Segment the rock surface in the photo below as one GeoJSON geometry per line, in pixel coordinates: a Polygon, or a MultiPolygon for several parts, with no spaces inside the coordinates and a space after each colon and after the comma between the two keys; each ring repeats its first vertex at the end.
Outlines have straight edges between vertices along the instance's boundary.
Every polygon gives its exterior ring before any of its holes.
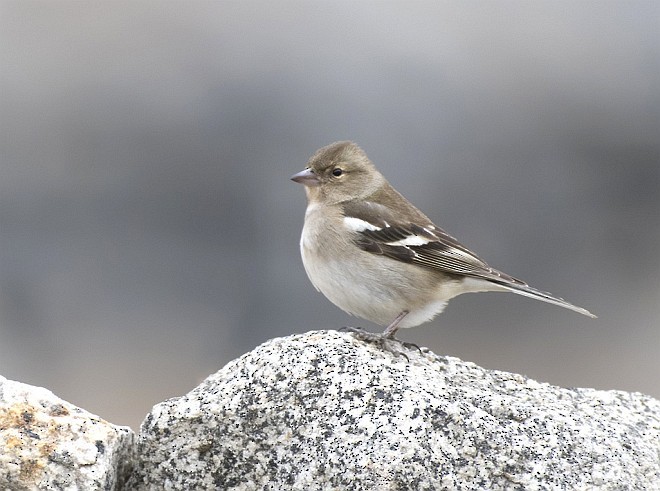
{"type": "Polygon", "coordinates": [[[13,491],[30,490],[117,490],[128,473],[132,458],[134,434],[130,428],[113,425],[55,396],[48,390],[13,381],[0,376],[0,489],[13,491]]]}
{"type": "Polygon", "coordinates": [[[409,361],[337,332],[312,332],[269,341],[227,365],[185,396],[156,405],[143,424],[137,447],[140,460],[129,489],[335,490],[542,489],[660,489],[660,402],[642,394],[586,389],[563,389],[508,373],[485,370],[471,363],[426,352],[408,351],[409,361]]]}

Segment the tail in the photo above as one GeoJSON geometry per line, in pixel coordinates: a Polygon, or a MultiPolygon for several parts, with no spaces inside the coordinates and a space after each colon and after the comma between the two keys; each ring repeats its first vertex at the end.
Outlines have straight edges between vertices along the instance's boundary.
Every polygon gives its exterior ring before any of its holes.
{"type": "Polygon", "coordinates": [[[505,282],[493,282],[507,290],[520,295],[539,300],[568,309],[595,319],[597,316],[585,309],[574,305],[560,298],[554,296],[546,292],[540,291],[533,288],[526,284],[522,284],[505,282]]]}

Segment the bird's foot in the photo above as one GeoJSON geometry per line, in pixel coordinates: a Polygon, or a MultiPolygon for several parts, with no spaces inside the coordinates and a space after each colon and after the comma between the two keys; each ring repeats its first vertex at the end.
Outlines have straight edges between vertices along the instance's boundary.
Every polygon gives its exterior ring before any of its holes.
{"type": "Polygon", "coordinates": [[[415,348],[422,354],[421,348],[416,344],[402,341],[394,337],[389,337],[383,334],[369,332],[360,327],[343,326],[339,331],[352,333],[356,338],[366,342],[374,344],[378,346],[383,350],[391,353],[397,356],[404,356],[408,362],[409,358],[407,354],[399,348],[402,347],[409,350],[415,348]]]}

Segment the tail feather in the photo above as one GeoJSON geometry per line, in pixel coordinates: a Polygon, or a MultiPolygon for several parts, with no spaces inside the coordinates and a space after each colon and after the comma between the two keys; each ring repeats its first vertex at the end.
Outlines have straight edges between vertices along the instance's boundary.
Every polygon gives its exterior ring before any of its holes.
{"type": "Polygon", "coordinates": [[[537,290],[525,284],[502,282],[496,282],[501,286],[507,290],[520,295],[539,300],[555,305],[563,307],[595,319],[597,316],[585,309],[574,305],[560,298],[554,296],[549,293],[537,290]]]}

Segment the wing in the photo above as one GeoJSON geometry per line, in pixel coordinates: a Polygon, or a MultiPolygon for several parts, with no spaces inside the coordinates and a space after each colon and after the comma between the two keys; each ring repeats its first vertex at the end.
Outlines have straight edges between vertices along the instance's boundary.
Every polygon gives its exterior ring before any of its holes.
{"type": "Polygon", "coordinates": [[[344,206],[345,222],[355,233],[355,244],[365,251],[453,275],[469,276],[484,279],[498,283],[503,282],[521,285],[525,283],[493,268],[450,235],[432,223],[427,217],[420,213],[416,215],[405,214],[406,222],[397,221],[388,207],[371,202],[350,203],[344,206]]]}
{"type": "Polygon", "coordinates": [[[347,203],[344,208],[346,226],[355,232],[355,242],[362,250],[451,275],[471,277],[496,284],[512,292],[567,308],[591,317],[596,317],[589,312],[549,293],[534,289],[525,282],[493,268],[450,235],[435,225],[424,215],[413,207],[404,210],[404,221],[395,218],[390,208],[373,202],[347,203]]]}

